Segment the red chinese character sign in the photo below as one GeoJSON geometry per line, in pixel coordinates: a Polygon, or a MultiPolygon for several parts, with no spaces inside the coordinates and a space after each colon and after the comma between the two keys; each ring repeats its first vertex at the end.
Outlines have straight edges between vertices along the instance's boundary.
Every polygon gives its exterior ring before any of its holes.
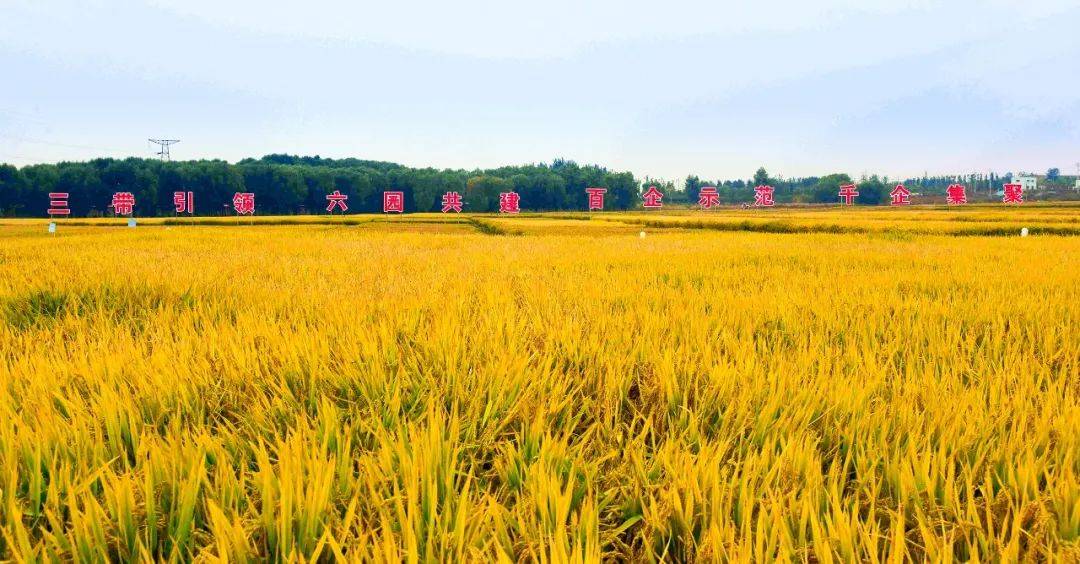
{"type": "Polygon", "coordinates": [[[112,200],[110,206],[116,215],[132,215],[135,204],[135,199],[132,193],[128,192],[119,192],[113,194],[112,200]]]}
{"type": "Polygon", "coordinates": [[[854,183],[849,183],[840,185],[840,189],[838,194],[844,205],[853,205],[855,199],[859,194],[854,183]]]}
{"type": "Polygon", "coordinates": [[[604,188],[592,187],[586,189],[588,204],[588,210],[591,211],[603,210],[604,204],[604,194],[608,191],[604,188]]]}
{"type": "Polygon", "coordinates": [[[650,186],[642,196],[643,203],[643,207],[649,209],[660,209],[662,206],[662,202],[663,194],[654,186],[650,186]]]}
{"type": "Polygon", "coordinates": [[[459,213],[462,211],[463,205],[461,194],[457,192],[446,192],[442,197],[442,206],[441,210],[443,214],[451,211],[459,213]]]}
{"type": "Polygon", "coordinates": [[[253,215],[255,210],[255,197],[254,193],[235,193],[232,202],[233,207],[236,213],[240,215],[253,215]]]}
{"type": "Polygon", "coordinates": [[[967,204],[966,189],[963,185],[957,184],[951,184],[946,191],[946,203],[952,205],[967,204]]]}
{"type": "Polygon", "coordinates": [[[774,189],[772,186],[764,185],[760,185],[755,188],[755,196],[754,205],[757,206],[770,207],[774,206],[774,189]]]}
{"type": "Polygon", "coordinates": [[[194,214],[193,196],[193,192],[189,191],[185,192],[180,191],[174,192],[174,196],[173,200],[175,212],[179,214],[185,213],[190,214],[194,214]]]}
{"type": "Polygon", "coordinates": [[[59,215],[65,216],[70,215],[70,210],[68,207],[68,203],[69,193],[50,192],[48,195],[49,199],[49,207],[47,211],[48,215],[52,216],[59,215]]]}
{"type": "Polygon", "coordinates": [[[702,187],[699,192],[699,200],[698,202],[701,207],[705,209],[709,209],[719,205],[719,195],[716,187],[702,187]]]}
{"type": "Polygon", "coordinates": [[[1018,183],[1008,183],[1003,185],[1003,203],[1010,204],[1023,204],[1023,185],[1018,183]]]}
{"type": "Polygon", "coordinates": [[[910,198],[911,194],[910,190],[906,189],[902,184],[898,184],[890,193],[891,200],[890,204],[894,206],[903,205],[910,205],[911,203],[910,198]]]}
{"type": "Polygon", "coordinates": [[[508,213],[515,214],[520,212],[520,195],[514,192],[505,192],[499,194],[499,213],[508,213]]]}
{"type": "Polygon", "coordinates": [[[340,193],[340,191],[336,190],[331,193],[326,195],[326,198],[328,202],[327,211],[331,213],[336,209],[339,209],[343,212],[347,211],[348,207],[346,203],[348,196],[340,193]]]}
{"type": "Polygon", "coordinates": [[[383,193],[383,213],[404,213],[404,193],[400,191],[388,191],[383,193]]]}

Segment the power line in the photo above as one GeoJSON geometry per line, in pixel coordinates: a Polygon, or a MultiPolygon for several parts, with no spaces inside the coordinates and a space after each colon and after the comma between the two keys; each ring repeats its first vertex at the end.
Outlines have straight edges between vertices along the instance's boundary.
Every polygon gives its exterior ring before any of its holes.
{"type": "Polygon", "coordinates": [[[156,153],[162,161],[169,161],[170,157],[169,146],[181,141],[177,139],[152,139],[152,138],[147,141],[158,145],[162,148],[156,153]]]}

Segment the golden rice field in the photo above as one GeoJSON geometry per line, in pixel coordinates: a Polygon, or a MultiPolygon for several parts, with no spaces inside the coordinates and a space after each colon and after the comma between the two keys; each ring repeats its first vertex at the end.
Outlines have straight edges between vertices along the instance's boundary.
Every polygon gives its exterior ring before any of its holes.
{"type": "Polygon", "coordinates": [[[1077,561],[1080,557],[1080,215],[1080,207],[972,208],[961,210],[785,210],[647,214],[289,218],[146,221],[138,228],[106,227],[118,220],[71,221],[49,236],[42,220],[0,222],[0,559],[20,561],[537,561],[541,562],[646,561],[1077,561]]]}

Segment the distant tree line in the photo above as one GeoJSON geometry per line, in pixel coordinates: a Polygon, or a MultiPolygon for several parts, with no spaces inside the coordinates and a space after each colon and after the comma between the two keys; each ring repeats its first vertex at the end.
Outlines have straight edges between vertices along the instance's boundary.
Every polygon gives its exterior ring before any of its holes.
{"type": "MultiPolygon", "coordinates": [[[[723,204],[753,203],[755,186],[772,185],[776,203],[836,203],[840,184],[858,183],[857,205],[877,205],[889,203],[889,193],[898,181],[872,176],[855,179],[844,173],[796,178],[774,178],[762,167],[749,179],[710,181],[691,174],[679,187],[675,182],[647,177],[639,181],[629,172],[615,172],[599,166],[558,159],[549,164],[534,164],[473,171],[407,167],[399,164],[351,158],[341,159],[274,154],[233,164],[218,160],[171,162],[139,158],[111,159],[32,165],[18,168],[0,163],[0,216],[45,216],[50,192],[68,192],[72,216],[107,216],[113,193],[129,192],[135,196],[137,216],[165,216],[174,214],[173,192],[193,192],[197,215],[230,214],[233,195],[238,192],[254,192],[257,213],[264,215],[307,213],[325,213],[327,194],[337,191],[348,196],[349,213],[381,213],[383,191],[403,191],[406,212],[439,211],[444,192],[459,192],[466,212],[497,212],[500,192],[518,192],[523,211],[587,210],[586,187],[606,187],[605,207],[608,211],[638,208],[644,188],[655,185],[664,193],[664,205],[696,206],[702,186],[716,187],[723,204]]],[[[968,187],[969,196],[990,195],[1011,179],[1013,174],[989,175],[928,176],[899,180],[915,194],[943,195],[948,185],[958,182],[968,187]]],[[[1045,178],[1065,183],[1057,169],[1051,169],[1045,178]]]]}
{"type": "MultiPolygon", "coordinates": [[[[819,177],[815,176],[796,178],[778,178],[770,176],[764,168],[759,168],[751,179],[744,180],[707,181],[692,174],[686,178],[681,189],[673,193],[673,197],[665,198],[665,202],[693,204],[697,202],[701,188],[707,186],[716,187],[722,202],[731,203],[753,202],[755,187],[764,185],[773,186],[775,203],[837,203],[840,186],[847,183],[856,183],[859,194],[855,201],[858,205],[884,205],[890,202],[890,193],[897,184],[902,184],[914,194],[943,197],[948,186],[959,183],[965,186],[969,199],[988,198],[1001,191],[1003,184],[1013,181],[1013,173],[1001,175],[994,173],[985,174],[924,176],[916,178],[894,179],[872,175],[854,178],[845,173],[835,173],[819,177]]],[[[655,184],[666,186],[669,191],[678,188],[671,182],[651,181],[655,184]]],[[[1048,179],[1059,180],[1058,171],[1052,168],[1047,175],[1048,179]]],[[[1058,181],[1057,185],[1064,185],[1064,181],[1058,181]]]]}
{"type": "Polygon", "coordinates": [[[136,216],[173,215],[173,192],[193,192],[197,215],[231,214],[231,199],[236,192],[254,192],[258,214],[267,215],[326,212],[326,195],[336,190],[348,196],[349,213],[381,212],[383,191],[403,191],[406,212],[440,211],[444,192],[459,192],[464,200],[464,211],[497,212],[499,193],[513,191],[520,194],[522,210],[587,210],[586,187],[606,187],[605,209],[628,209],[640,203],[639,184],[631,172],[612,172],[602,167],[558,159],[551,163],[472,171],[419,169],[386,162],[352,159],[330,159],[284,155],[270,155],[257,159],[246,159],[234,164],[216,160],[173,162],[137,158],[109,159],[24,166],[0,165],[0,214],[7,216],[45,216],[50,192],[69,192],[69,207],[73,216],[100,216],[112,213],[108,207],[115,192],[131,192],[136,199],[136,216]]]}

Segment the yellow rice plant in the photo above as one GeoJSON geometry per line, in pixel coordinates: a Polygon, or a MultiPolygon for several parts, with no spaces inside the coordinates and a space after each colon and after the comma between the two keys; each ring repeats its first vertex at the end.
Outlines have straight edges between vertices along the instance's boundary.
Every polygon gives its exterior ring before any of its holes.
{"type": "MultiPolygon", "coordinates": [[[[145,225],[136,229],[67,224],[51,237],[38,222],[0,225],[0,559],[20,561],[348,561],[407,562],[782,561],[1080,560],[1080,238],[1065,236],[955,236],[906,228],[921,211],[856,213],[868,229],[845,233],[762,233],[689,226],[644,227],[631,216],[459,217],[451,229],[439,218],[286,225],[145,225]]],[[[1080,209],[1031,208],[1025,220],[1068,225],[1080,209]]],[[[661,214],[648,221],[684,221],[687,214],[661,214]]],[[[975,209],[963,217],[1003,213],[975,209]]]]}

